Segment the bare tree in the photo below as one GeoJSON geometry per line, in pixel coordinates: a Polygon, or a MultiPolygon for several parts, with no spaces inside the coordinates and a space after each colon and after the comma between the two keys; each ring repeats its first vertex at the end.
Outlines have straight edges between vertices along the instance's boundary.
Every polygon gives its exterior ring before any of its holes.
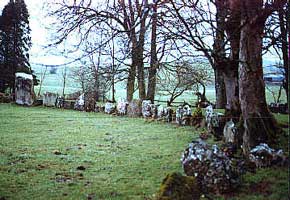
{"type": "Polygon", "coordinates": [[[160,94],[170,96],[168,100],[168,104],[171,105],[177,97],[181,96],[185,91],[191,90],[198,85],[202,85],[205,86],[210,79],[210,75],[207,70],[202,70],[201,66],[193,66],[195,65],[184,61],[185,62],[175,63],[172,65],[166,64],[163,68],[159,70],[158,75],[157,83],[158,90],[160,94]]]}
{"type": "Polygon", "coordinates": [[[39,90],[37,96],[39,97],[40,96],[43,83],[44,79],[45,79],[48,66],[45,66],[44,72],[42,69],[41,74],[39,86],[39,90]]]}
{"type": "Polygon", "coordinates": [[[62,93],[62,97],[65,97],[65,91],[67,76],[67,66],[64,66],[63,70],[62,71],[62,75],[61,73],[62,77],[63,84],[62,93]]]}
{"type": "MultiPolygon", "coordinates": [[[[93,4],[90,0],[72,1],[65,0],[55,4],[56,9],[52,13],[53,15],[58,17],[59,19],[60,26],[58,30],[59,35],[55,44],[59,44],[70,37],[72,35],[77,32],[80,36],[80,43],[86,40],[96,32],[93,32],[99,28],[106,27],[114,31],[114,37],[126,38],[127,43],[127,47],[130,47],[131,63],[128,70],[127,93],[127,98],[129,101],[133,98],[135,78],[137,77],[139,90],[139,96],[141,99],[145,98],[145,90],[144,69],[143,56],[145,36],[147,28],[147,24],[146,20],[150,11],[150,7],[147,0],[143,1],[122,0],[118,1],[108,1],[104,4],[93,4]]],[[[111,39],[109,38],[106,42],[107,42],[111,39]]]]}

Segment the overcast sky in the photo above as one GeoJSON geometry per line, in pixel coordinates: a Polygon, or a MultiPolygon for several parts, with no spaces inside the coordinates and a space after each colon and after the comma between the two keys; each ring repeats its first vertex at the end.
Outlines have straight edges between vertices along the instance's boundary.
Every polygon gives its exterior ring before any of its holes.
{"type": "MultiPolygon", "coordinates": [[[[45,29],[46,21],[48,20],[44,13],[42,9],[43,5],[43,3],[47,0],[25,0],[30,16],[30,23],[32,42],[32,47],[30,51],[30,62],[33,66],[34,63],[38,63],[52,65],[57,65],[61,64],[65,62],[65,59],[59,56],[53,56],[46,53],[45,49],[42,48],[47,44],[47,43],[49,35],[47,30],[45,29]]],[[[4,6],[8,4],[9,0],[0,0],[0,12],[2,13],[4,6]]]]}
{"type": "MultiPolygon", "coordinates": [[[[45,14],[43,10],[42,11],[43,3],[48,0],[25,0],[30,16],[30,26],[32,30],[31,34],[33,46],[30,52],[30,62],[33,66],[34,63],[38,63],[50,65],[58,65],[66,62],[66,59],[60,56],[55,56],[47,54],[45,50],[42,47],[47,44],[48,39],[49,35],[48,31],[45,28],[46,23],[47,25],[48,18],[45,14]]],[[[0,13],[2,13],[2,10],[5,5],[10,1],[8,0],[0,0],[0,13]]],[[[274,56],[270,54],[267,54],[266,59],[269,61],[277,60],[277,56],[274,56]]]]}

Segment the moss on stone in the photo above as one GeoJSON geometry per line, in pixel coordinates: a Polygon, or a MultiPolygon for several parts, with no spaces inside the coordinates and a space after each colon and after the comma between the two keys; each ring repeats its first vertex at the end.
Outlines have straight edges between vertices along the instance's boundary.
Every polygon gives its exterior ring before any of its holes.
{"type": "Polygon", "coordinates": [[[198,182],[196,178],[191,176],[184,176],[178,173],[171,173],[173,174],[168,174],[162,183],[159,191],[157,195],[157,200],[196,200],[200,199],[201,193],[201,191],[198,182]]]}

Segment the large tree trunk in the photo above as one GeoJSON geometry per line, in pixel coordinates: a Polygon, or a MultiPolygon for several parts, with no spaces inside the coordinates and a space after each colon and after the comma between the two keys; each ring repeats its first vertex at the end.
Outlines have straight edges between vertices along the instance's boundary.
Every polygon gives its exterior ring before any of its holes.
{"type": "Polygon", "coordinates": [[[153,7],[152,24],[151,43],[151,56],[149,73],[148,82],[147,99],[151,100],[152,103],[154,103],[155,94],[156,86],[156,76],[158,64],[157,63],[156,41],[157,37],[156,33],[157,29],[157,6],[155,2],[153,5],[153,7]]]}
{"type": "Polygon", "coordinates": [[[225,65],[226,67],[224,71],[224,77],[226,92],[227,101],[226,110],[226,117],[232,118],[235,123],[238,122],[241,114],[239,99],[239,88],[238,79],[239,57],[240,34],[240,27],[241,13],[239,7],[230,7],[229,16],[225,24],[226,28],[225,27],[229,40],[231,49],[229,59],[227,59],[225,65]]]}
{"type": "Polygon", "coordinates": [[[132,58],[132,63],[129,69],[127,84],[127,101],[130,102],[133,100],[134,89],[135,85],[136,68],[136,66],[133,59],[132,58]]]}
{"type": "Polygon", "coordinates": [[[238,61],[228,61],[226,70],[224,70],[224,74],[223,72],[225,86],[227,103],[226,106],[226,117],[231,118],[235,121],[233,122],[238,122],[241,113],[239,99],[239,94],[238,75],[238,61]]]}
{"type": "Polygon", "coordinates": [[[213,67],[215,75],[215,80],[216,102],[216,108],[225,108],[226,102],[226,91],[223,72],[225,67],[224,65],[225,55],[225,49],[224,45],[225,39],[225,21],[226,11],[224,6],[225,2],[225,0],[216,0],[216,10],[217,8],[216,17],[217,23],[216,34],[213,48],[215,53],[214,54],[213,59],[214,57],[214,65],[213,67]]]}
{"type": "MultiPolygon", "coordinates": [[[[286,93],[287,101],[288,103],[289,101],[289,97],[288,93],[289,85],[289,76],[288,78],[289,71],[289,67],[288,48],[288,44],[289,40],[287,43],[287,17],[289,20],[289,14],[290,4],[289,1],[286,10],[282,9],[278,11],[279,17],[280,28],[282,43],[282,52],[283,62],[283,66],[285,73],[285,78],[283,82],[283,87],[286,93]],[[286,17],[286,22],[285,20],[286,17]]],[[[289,24],[289,21],[288,22],[289,24]]]]}
{"type": "Polygon", "coordinates": [[[267,107],[265,95],[265,85],[263,79],[262,56],[262,35],[265,21],[257,16],[262,13],[263,1],[261,0],[245,0],[243,1],[241,25],[242,24],[240,39],[240,51],[239,56],[240,60],[239,67],[239,96],[244,123],[243,124],[244,128],[243,139],[243,150],[245,154],[248,154],[250,149],[260,143],[274,144],[278,129],[276,121],[269,111],[267,107]]]}
{"type": "Polygon", "coordinates": [[[138,84],[139,94],[139,98],[140,100],[144,100],[146,97],[145,82],[144,71],[143,54],[143,49],[139,49],[138,56],[138,57],[137,73],[139,74],[137,74],[138,84]]]}
{"type": "Polygon", "coordinates": [[[226,102],[226,93],[224,81],[223,73],[219,66],[214,68],[215,80],[215,84],[216,102],[216,108],[223,109],[221,108],[225,108],[226,102]]]}

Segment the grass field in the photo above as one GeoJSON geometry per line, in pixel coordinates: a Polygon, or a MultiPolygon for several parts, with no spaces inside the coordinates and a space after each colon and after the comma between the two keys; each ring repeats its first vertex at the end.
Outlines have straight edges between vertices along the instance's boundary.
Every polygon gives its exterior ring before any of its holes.
{"type": "MultiPolygon", "coordinates": [[[[13,199],[29,200],[34,199],[40,200],[55,199],[65,199],[130,200],[153,199],[164,177],[171,172],[182,172],[182,168],[180,163],[181,153],[193,139],[198,137],[198,131],[191,127],[180,127],[160,122],[147,122],[143,119],[137,118],[118,117],[99,113],[91,113],[40,107],[22,107],[11,104],[0,104],[0,199],[8,200],[13,199]]],[[[254,199],[258,200],[269,199],[275,200],[280,199],[288,199],[288,172],[287,168],[270,168],[268,169],[258,170],[256,174],[248,174],[244,176],[244,184],[233,199],[254,199]],[[267,184],[265,189],[260,188],[267,184]],[[256,186],[261,189],[254,189],[256,186]]],[[[279,119],[283,121],[287,120],[287,116],[279,115],[279,119]]],[[[226,199],[221,196],[215,199],[226,199]]]]}

